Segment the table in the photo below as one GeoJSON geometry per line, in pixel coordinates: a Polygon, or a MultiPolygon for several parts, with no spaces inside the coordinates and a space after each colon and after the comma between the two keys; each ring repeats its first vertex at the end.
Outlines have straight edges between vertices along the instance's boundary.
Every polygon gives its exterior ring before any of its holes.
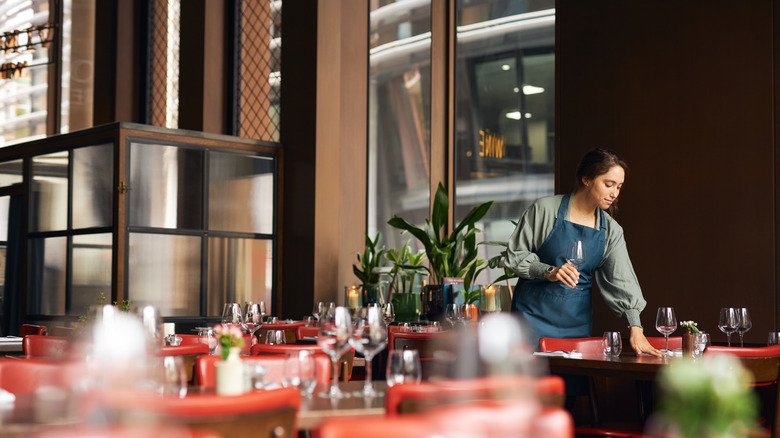
{"type": "MultiPolygon", "coordinates": [[[[385,395],[387,384],[383,381],[377,380],[372,383],[377,392],[382,392],[380,396],[368,399],[361,396],[352,396],[348,398],[335,400],[322,398],[316,395],[328,391],[330,385],[326,383],[318,384],[312,396],[302,398],[300,410],[297,415],[297,425],[299,430],[308,430],[317,428],[322,421],[329,418],[362,417],[371,417],[380,418],[385,416],[385,395]]],[[[340,382],[339,387],[343,392],[352,393],[363,389],[364,381],[350,381],[348,382],[340,382]]]]}
{"type": "MultiPolygon", "coordinates": [[[[539,356],[547,361],[551,373],[558,374],[570,374],[588,376],[592,395],[596,393],[593,377],[624,378],[635,380],[638,399],[638,416],[640,421],[644,422],[654,405],[652,396],[654,383],[658,375],[665,367],[673,366],[676,361],[683,360],[679,357],[657,357],[643,354],[638,356],[632,351],[628,351],[615,358],[608,358],[599,353],[593,354],[585,354],[580,358],[571,358],[551,356],[539,356]]],[[[595,402],[591,398],[591,409],[594,420],[598,425],[599,420],[595,402]]]]}

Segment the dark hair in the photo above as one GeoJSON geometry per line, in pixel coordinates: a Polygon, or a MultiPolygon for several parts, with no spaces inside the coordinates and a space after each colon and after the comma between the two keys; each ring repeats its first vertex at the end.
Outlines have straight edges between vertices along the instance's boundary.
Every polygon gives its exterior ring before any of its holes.
{"type": "MultiPolygon", "coordinates": [[[[593,179],[608,172],[615,165],[622,167],[627,177],[629,171],[628,166],[620,157],[616,152],[608,149],[596,148],[586,153],[581,160],[576,170],[577,186],[579,188],[584,187],[583,178],[593,179]]],[[[617,204],[619,197],[611,204],[607,211],[610,215],[614,216],[617,212],[617,204]]]]}

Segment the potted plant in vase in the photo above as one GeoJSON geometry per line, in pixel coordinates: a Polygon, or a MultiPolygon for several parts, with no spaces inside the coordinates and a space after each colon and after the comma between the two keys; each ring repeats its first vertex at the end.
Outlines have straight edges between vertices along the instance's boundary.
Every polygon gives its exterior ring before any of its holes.
{"type": "Polygon", "coordinates": [[[360,266],[353,264],[353,274],[361,281],[362,303],[362,307],[372,303],[378,303],[384,306],[384,295],[381,289],[380,279],[380,275],[386,262],[383,258],[385,251],[384,246],[378,248],[378,244],[381,238],[381,234],[378,231],[373,241],[366,233],[365,240],[365,247],[363,253],[357,253],[357,258],[360,266]]]}
{"type": "Polygon", "coordinates": [[[387,301],[393,304],[396,321],[405,322],[414,322],[418,321],[422,305],[421,294],[413,290],[416,284],[421,283],[421,277],[427,273],[421,265],[425,259],[425,250],[420,250],[416,253],[411,253],[408,240],[400,250],[394,249],[387,250],[385,256],[393,265],[389,272],[391,279],[388,294],[387,301]]]}
{"type": "Polygon", "coordinates": [[[421,316],[429,320],[441,321],[443,317],[444,305],[444,291],[442,280],[446,277],[460,277],[464,276],[469,266],[477,257],[476,235],[479,231],[475,225],[487,212],[493,201],[487,202],[475,207],[455,226],[450,234],[444,233],[449,209],[448,195],[442,183],[439,183],[434,199],[430,220],[426,219],[423,228],[418,227],[395,215],[387,223],[393,227],[410,232],[423,246],[429,262],[429,272],[432,283],[423,287],[423,312],[421,316]]]}

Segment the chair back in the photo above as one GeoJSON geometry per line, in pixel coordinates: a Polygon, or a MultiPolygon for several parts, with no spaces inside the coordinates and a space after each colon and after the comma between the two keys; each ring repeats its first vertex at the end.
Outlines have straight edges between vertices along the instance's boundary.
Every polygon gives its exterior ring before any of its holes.
{"type": "MultiPolygon", "coordinates": [[[[666,348],[666,342],[664,337],[659,337],[647,337],[646,338],[653,348],[660,349],[666,348]]],[[[671,337],[671,335],[668,339],[668,346],[669,350],[682,349],[682,336],[671,337]]]]}
{"type": "MultiPolygon", "coordinates": [[[[255,344],[251,349],[250,356],[265,355],[284,355],[289,351],[305,350],[324,354],[322,349],[318,345],[298,344],[255,344]]],[[[355,354],[355,350],[351,348],[342,355],[339,361],[339,378],[344,381],[351,379],[353,365],[355,354]]]]}
{"type": "Polygon", "coordinates": [[[423,412],[435,407],[484,400],[503,400],[520,399],[529,397],[538,398],[544,405],[562,407],[565,399],[565,386],[562,377],[553,375],[536,378],[519,375],[493,376],[470,379],[445,380],[433,382],[421,382],[417,384],[399,384],[388,387],[386,391],[386,412],[388,416],[423,412]]]}
{"type": "Polygon", "coordinates": [[[296,328],[296,339],[301,340],[306,337],[314,337],[318,336],[319,327],[308,327],[304,325],[296,328]]]}
{"type": "Polygon", "coordinates": [[[559,351],[557,350],[568,351],[575,350],[583,354],[603,354],[602,345],[602,337],[571,338],[567,339],[557,338],[550,338],[544,337],[539,340],[540,351],[544,352],[559,351]]]}
{"type": "Polygon", "coordinates": [[[427,380],[436,372],[435,354],[437,347],[436,340],[446,335],[447,332],[426,332],[422,333],[406,332],[390,332],[388,335],[388,352],[396,349],[405,350],[417,350],[421,364],[421,372],[423,380],[427,380]]]}
{"type": "Polygon", "coordinates": [[[32,357],[63,358],[68,352],[70,345],[70,338],[64,337],[47,336],[39,335],[28,335],[23,338],[22,342],[23,356],[32,357]]]}
{"type": "Polygon", "coordinates": [[[180,337],[182,340],[180,346],[184,345],[188,345],[197,344],[199,343],[198,336],[199,335],[191,334],[176,334],[176,336],[180,337]]]}
{"type": "Polygon", "coordinates": [[[38,358],[23,359],[15,358],[0,358],[0,388],[15,394],[33,393],[42,386],[71,387],[84,373],[85,366],[83,362],[75,361],[55,361],[38,358]]]}
{"type": "MultiPolygon", "coordinates": [[[[222,358],[217,355],[204,355],[197,358],[195,364],[195,384],[202,388],[212,388],[216,386],[216,377],[215,364],[222,358]]],[[[280,355],[262,355],[260,356],[241,356],[241,360],[246,360],[259,361],[266,370],[263,380],[266,382],[282,382],[285,357],[280,355]]],[[[329,383],[331,375],[331,363],[329,358],[324,353],[320,352],[314,354],[317,383],[329,383]]]]}
{"type": "Polygon", "coordinates": [[[24,337],[30,335],[40,335],[42,336],[47,334],[47,330],[46,326],[35,325],[29,324],[22,324],[20,328],[19,335],[20,337],[24,337]]]}

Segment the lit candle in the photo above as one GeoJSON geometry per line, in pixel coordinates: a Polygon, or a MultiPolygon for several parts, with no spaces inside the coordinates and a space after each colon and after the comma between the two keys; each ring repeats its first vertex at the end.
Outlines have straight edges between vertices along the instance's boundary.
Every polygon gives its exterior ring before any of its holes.
{"type": "Polygon", "coordinates": [[[493,285],[489,285],[485,290],[485,301],[486,299],[485,307],[485,311],[492,311],[492,312],[496,311],[495,294],[495,290],[493,285]]]}
{"type": "Polygon", "coordinates": [[[354,286],[349,290],[348,295],[348,307],[351,308],[355,308],[360,307],[359,302],[359,295],[357,290],[355,286],[354,286]]]}

